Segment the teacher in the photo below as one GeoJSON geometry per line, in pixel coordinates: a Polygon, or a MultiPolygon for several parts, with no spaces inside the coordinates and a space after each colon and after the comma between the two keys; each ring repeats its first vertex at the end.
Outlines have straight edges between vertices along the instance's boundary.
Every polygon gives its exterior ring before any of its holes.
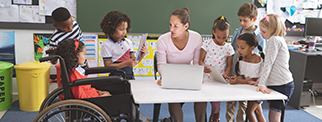
{"type": "MultiPolygon", "coordinates": [[[[173,12],[170,19],[170,31],[162,35],[158,38],[157,45],[157,54],[158,64],[157,62],[159,72],[162,77],[162,64],[168,63],[175,64],[189,64],[193,63],[194,65],[198,65],[199,58],[202,41],[201,35],[195,31],[189,30],[190,22],[190,13],[189,9],[185,7],[186,8],[179,9],[173,12]]],[[[180,103],[168,103],[170,115],[175,118],[174,119],[175,122],[183,122],[183,114],[182,109],[180,103]]],[[[197,122],[205,121],[206,108],[207,104],[206,102],[195,102],[194,105],[195,117],[197,122]]],[[[156,83],[161,86],[161,79],[156,83]]]]}

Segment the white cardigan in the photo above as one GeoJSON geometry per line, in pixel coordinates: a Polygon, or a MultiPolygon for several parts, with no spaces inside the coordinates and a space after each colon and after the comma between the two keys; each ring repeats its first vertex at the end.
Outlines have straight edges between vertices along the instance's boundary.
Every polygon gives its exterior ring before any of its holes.
{"type": "Polygon", "coordinates": [[[261,71],[261,76],[258,81],[259,81],[258,87],[259,86],[274,86],[283,85],[293,81],[292,74],[289,69],[289,62],[290,56],[288,48],[286,43],[283,37],[277,36],[273,36],[268,39],[267,46],[265,50],[266,54],[265,55],[264,65],[261,71]]]}

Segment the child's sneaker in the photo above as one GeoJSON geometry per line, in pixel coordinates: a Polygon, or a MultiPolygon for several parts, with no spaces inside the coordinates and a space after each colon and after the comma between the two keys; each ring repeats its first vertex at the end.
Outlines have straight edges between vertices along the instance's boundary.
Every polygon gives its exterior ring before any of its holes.
{"type": "Polygon", "coordinates": [[[220,122],[219,113],[214,113],[212,114],[211,115],[209,119],[209,122],[220,122]]]}

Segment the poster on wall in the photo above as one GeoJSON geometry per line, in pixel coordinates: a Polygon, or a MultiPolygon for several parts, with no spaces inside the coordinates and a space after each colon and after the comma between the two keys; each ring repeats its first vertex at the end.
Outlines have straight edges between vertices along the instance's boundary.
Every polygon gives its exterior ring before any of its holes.
{"type": "Polygon", "coordinates": [[[38,34],[36,33],[32,36],[34,36],[34,51],[35,61],[39,61],[39,58],[46,56],[47,56],[45,52],[45,51],[49,49],[49,44],[50,38],[52,34],[38,34]]]}
{"type": "Polygon", "coordinates": [[[15,32],[13,31],[0,31],[0,61],[3,61],[15,64],[15,51],[14,53],[15,45],[15,32]]]}
{"type": "MultiPolygon", "coordinates": [[[[156,51],[156,46],[157,38],[160,36],[158,35],[148,35],[148,37],[146,41],[145,42],[146,47],[147,45],[148,51],[145,57],[137,65],[133,67],[133,71],[135,76],[154,76],[153,60],[155,51],[156,51]],[[154,38],[151,38],[152,37],[154,38]]],[[[98,61],[98,66],[100,67],[104,67],[104,62],[102,57],[101,56],[101,49],[102,45],[107,39],[107,37],[103,34],[98,34],[98,55],[97,57],[98,61]]],[[[132,41],[133,49],[135,51],[135,55],[139,47],[141,38],[142,38],[142,34],[129,34],[125,36],[132,41]]],[[[105,76],[109,74],[104,73],[106,74],[99,74],[99,76],[105,76]]]]}
{"type": "MultiPolygon", "coordinates": [[[[13,31],[0,31],[0,61],[8,62],[14,64],[14,65],[16,64],[15,61],[15,32],[13,31]]],[[[15,74],[12,75],[15,76],[15,74]]],[[[14,71],[13,73],[15,73],[14,71]]]]}
{"type": "Polygon", "coordinates": [[[82,37],[81,41],[84,42],[86,49],[86,57],[88,64],[89,67],[95,67],[99,66],[97,64],[97,58],[96,54],[97,54],[96,48],[97,38],[98,38],[97,34],[93,33],[83,33],[83,37],[82,37]]]}
{"type": "Polygon", "coordinates": [[[76,0],[39,0],[39,14],[42,15],[46,15],[50,16],[53,10],[54,10],[59,7],[63,7],[67,8],[74,19],[76,20],[76,0]]]}

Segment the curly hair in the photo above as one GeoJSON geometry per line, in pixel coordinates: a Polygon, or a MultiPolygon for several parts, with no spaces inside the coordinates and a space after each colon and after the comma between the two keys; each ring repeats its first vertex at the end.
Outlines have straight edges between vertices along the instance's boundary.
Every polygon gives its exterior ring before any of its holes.
{"type": "Polygon", "coordinates": [[[128,32],[130,28],[131,30],[131,21],[129,17],[125,14],[119,11],[110,11],[110,12],[106,14],[102,20],[99,25],[102,30],[102,31],[106,36],[111,37],[120,23],[125,22],[129,23],[128,24],[127,32],[128,32]]]}
{"type": "Polygon", "coordinates": [[[68,74],[71,74],[72,69],[76,68],[78,65],[78,54],[83,51],[84,45],[85,44],[81,41],[79,41],[79,44],[77,49],[75,51],[75,41],[78,41],[76,40],[71,39],[67,39],[59,43],[59,44],[56,50],[55,54],[60,56],[64,59],[66,66],[66,67],[68,74]]]}

